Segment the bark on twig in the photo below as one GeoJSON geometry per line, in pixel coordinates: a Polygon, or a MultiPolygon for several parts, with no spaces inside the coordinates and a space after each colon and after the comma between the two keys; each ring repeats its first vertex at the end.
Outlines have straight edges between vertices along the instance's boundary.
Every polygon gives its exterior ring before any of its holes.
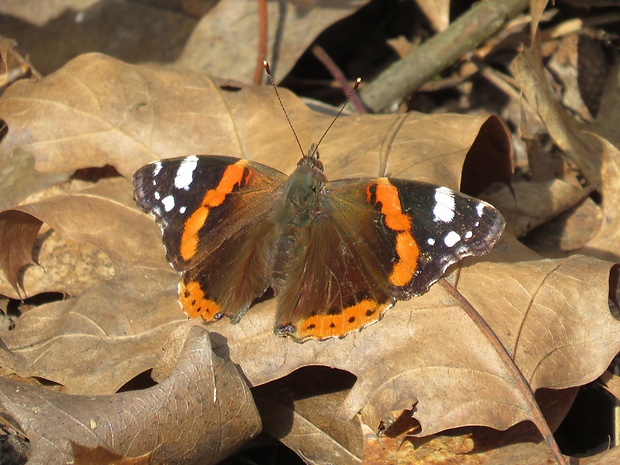
{"type": "Polygon", "coordinates": [[[473,50],[503,27],[505,23],[527,8],[530,0],[492,0],[479,3],[452,23],[446,30],[434,36],[402,59],[394,63],[380,74],[360,92],[363,102],[372,112],[380,112],[393,103],[399,101],[404,97],[473,50]]]}

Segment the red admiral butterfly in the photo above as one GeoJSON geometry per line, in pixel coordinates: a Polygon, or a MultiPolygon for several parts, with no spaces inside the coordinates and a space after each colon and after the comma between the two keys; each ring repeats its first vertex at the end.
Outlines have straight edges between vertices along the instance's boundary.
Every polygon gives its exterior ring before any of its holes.
{"type": "Polygon", "coordinates": [[[395,302],[425,293],[442,275],[448,266],[466,256],[486,254],[502,234],[505,223],[500,213],[488,203],[443,187],[404,179],[379,178],[327,180],[314,144],[290,176],[267,166],[244,159],[221,156],[190,156],[153,162],[139,169],[134,176],[135,197],[140,208],[153,215],[161,227],[168,260],[182,275],[179,291],[181,305],[189,316],[211,321],[227,316],[236,324],[256,299],[272,288],[278,300],[275,328],[277,334],[291,336],[299,341],[340,337],[376,322],[395,302]]]}

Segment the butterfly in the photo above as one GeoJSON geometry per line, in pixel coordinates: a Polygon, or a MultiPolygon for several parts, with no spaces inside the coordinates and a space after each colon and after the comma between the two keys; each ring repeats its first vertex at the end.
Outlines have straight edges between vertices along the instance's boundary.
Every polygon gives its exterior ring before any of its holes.
{"type": "Polygon", "coordinates": [[[277,335],[290,336],[299,342],[341,337],[375,323],[398,300],[406,300],[424,293],[441,277],[449,266],[464,257],[488,253],[502,234],[505,222],[500,212],[488,203],[444,187],[410,180],[385,177],[327,180],[317,148],[313,145],[289,176],[268,166],[248,160],[224,156],[191,156],[155,161],[140,168],[133,177],[135,199],[142,210],[152,215],[161,228],[168,261],[182,274],[179,290],[179,301],[187,315],[211,321],[227,316],[237,324],[255,300],[271,288],[277,300],[274,331],[277,335]]]}

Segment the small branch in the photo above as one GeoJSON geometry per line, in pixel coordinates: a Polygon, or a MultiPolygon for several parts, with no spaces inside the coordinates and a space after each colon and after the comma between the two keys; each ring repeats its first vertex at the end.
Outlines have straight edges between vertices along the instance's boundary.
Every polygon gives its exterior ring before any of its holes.
{"type": "Polygon", "coordinates": [[[529,408],[530,419],[536,426],[541,433],[552,453],[558,465],[567,465],[566,460],[561,452],[549,427],[535,399],[534,392],[525,377],[492,329],[484,319],[462,294],[455,289],[447,280],[442,278],[439,281],[443,287],[467,314],[473,321],[499,356],[504,365],[529,408]]]}
{"type": "Polygon", "coordinates": [[[325,51],[323,48],[318,45],[314,45],[311,50],[313,54],[326,68],[334,78],[338,82],[344,93],[356,109],[358,114],[366,114],[367,110],[364,106],[362,101],[357,93],[353,93],[353,89],[350,85],[346,77],[342,71],[338,66],[325,51]]]}
{"type": "Polygon", "coordinates": [[[268,14],[267,7],[267,0],[259,0],[258,4],[259,26],[259,34],[258,57],[253,80],[255,85],[261,85],[263,77],[263,64],[266,59],[267,61],[267,30],[268,26],[267,19],[268,14]]]}
{"type": "Polygon", "coordinates": [[[374,112],[380,112],[392,104],[401,100],[410,93],[473,50],[501,29],[505,23],[527,8],[529,0],[490,0],[477,4],[456,20],[445,30],[429,39],[419,47],[400,60],[390,66],[380,74],[359,93],[367,108],[374,112]]]}

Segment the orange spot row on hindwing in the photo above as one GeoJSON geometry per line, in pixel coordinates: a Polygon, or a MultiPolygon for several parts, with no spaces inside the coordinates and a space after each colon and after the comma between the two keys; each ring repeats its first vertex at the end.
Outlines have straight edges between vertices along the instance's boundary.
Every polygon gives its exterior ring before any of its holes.
{"type": "Polygon", "coordinates": [[[195,281],[190,281],[187,283],[181,281],[179,288],[179,301],[185,312],[190,318],[202,317],[206,321],[212,321],[217,319],[216,317],[220,312],[220,306],[215,302],[207,298],[206,297],[199,283],[195,281]]]}
{"type": "Polygon", "coordinates": [[[196,252],[199,240],[197,234],[204,225],[210,213],[210,209],[221,205],[224,201],[227,195],[231,193],[237,186],[242,186],[248,182],[249,175],[246,171],[247,160],[241,160],[236,163],[228,166],[225,170],[217,186],[213,189],[208,190],[204,196],[200,207],[196,209],[186,221],[184,227],[181,239],[180,249],[181,255],[184,260],[190,260],[196,252]]]}
{"type": "Polygon", "coordinates": [[[379,178],[376,184],[371,185],[366,187],[366,193],[368,202],[374,201],[375,205],[380,204],[381,212],[384,216],[385,225],[390,229],[396,232],[396,240],[395,249],[398,259],[389,277],[391,283],[396,286],[401,287],[410,282],[413,277],[417,267],[417,262],[421,251],[412,235],[412,226],[410,217],[403,213],[400,199],[397,188],[386,178],[379,178]],[[371,191],[371,187],[375,187],[374,196],[371,191]]]}
{"type": "Polygon", "coordinates": [[[297,332],[294,336],[300,339],[312,338],[319,339],[326,339],[332,337],[339,337],[364,327],[376,321],[380,318],[380,313],[377,302],[369,299],[365,299],[349,307],[343,309],[341,314],[317,314],[299,322],[297,328],[297,332]]]}

